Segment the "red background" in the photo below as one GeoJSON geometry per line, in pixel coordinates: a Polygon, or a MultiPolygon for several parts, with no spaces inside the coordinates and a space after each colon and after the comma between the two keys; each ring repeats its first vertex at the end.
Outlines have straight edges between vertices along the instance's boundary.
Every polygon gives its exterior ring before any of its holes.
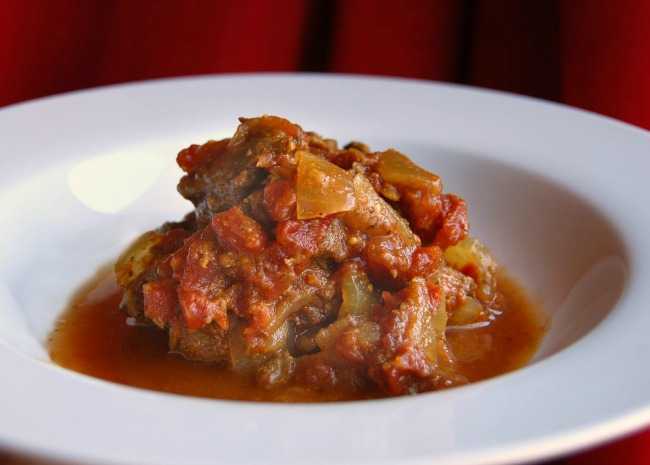
{"type": "MultiPolygon", "coordinates": [[[[460,0],[456,1],[322,0],[145,1],[133,0],[0,0],[0,106],[64,91],[135,80],[206,73],[265,71],[325,71],[403,76],[464,83],[540,97],[595,111],[650,130],[650,1],[640,0],[460,0]]],[[[573,464],[650,463],[650,431],[559,462],[573,464]]]]}
{"type": "Polygon", "coordinates": [[[457,82],[510,91],[555,100],[605,114],[650,129],[650,2],[643,0],[546,0],[538,1],[504,0],[410,0],[400,1],[378,0],[239,0],[225,1],[159,0],[150,2],[135,0],[1,0],[0,5],[0,105],[75,89],[142,79],[195,74],[252,71],[326,71],[404,76],[457,82]]]}

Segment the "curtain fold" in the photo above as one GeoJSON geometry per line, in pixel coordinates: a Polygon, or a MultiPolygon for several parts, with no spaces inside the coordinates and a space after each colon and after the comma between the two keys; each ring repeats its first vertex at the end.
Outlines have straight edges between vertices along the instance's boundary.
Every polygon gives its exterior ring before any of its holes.
{"type": "Polygon", "coordinates": [[[306,4],[300,0],[241,0],[225,2],[199,1],[182,2],[171,0],[151,2],[124,0],[112,1],[110,15],[106,20],[110,24],[105,39],[105,46],[99,62],[98,84],[162,77],[211,73],[257,71],[274,71],[295,69],[299,66],[301,46],[306,18],[306,4]]]}
{"type": "Polygon", "coordinates": [[[339,72],[401,76],[448,81],[459,81],[459,66],[462,59],[461,46],[463,35],[461,28],[464,6],[460,1],[408,1],[401,3],[389,0],[339,0],[335,14],[332,57],[329,70],[339,72]]]}
{"type": "Polygon", "coordinates": [[[551,100],[561,100],[561,63],[562,51],[560,47],[560,16],[558,0],[547,0],[540,2],[524,2],[517,0],[482,0],[477,2],[470,28],[472,32],[472,39],[470,51],[470,70],[468,84],[524,94],[551,100]]]}
{"type": "Polygon", "coordinates": [[[650,1],[620,0],[613,2],[606,0],[578,0],[561,2],[562,31],[561,38],[562,102],[605,114],[650,129],[650,1]]]}

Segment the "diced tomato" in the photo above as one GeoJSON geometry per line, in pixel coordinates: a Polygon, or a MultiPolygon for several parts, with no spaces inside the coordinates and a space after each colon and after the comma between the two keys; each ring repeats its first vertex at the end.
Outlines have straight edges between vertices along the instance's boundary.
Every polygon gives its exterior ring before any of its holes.
{"type": "Polygon", "coordinates": [[[225,302],[221,299],[211,299],[204,293],[185,286],[178,287],[178,295],[186,325],[190,329],[199,329],[214,320],[224,329],[228,329],[228,323],[225,302]]]}
{"type": "Polygon", "coordinates": [[[279,245],[290,255],[301,255],[311,256],[317,254],[323,241],[325,235],[331,222],[329,217],[324,219],[300,220],[290,220],[279,223],[276,228],[276,239],[279,245]]]}
{"type": "Polygon", "coordinates": [[[162,261],[157,267],[168,274],[167,268],[171,270],[172,274],[175,279],[181,279],[184,272],[189,248],[198,242],[202,241],[204,242],[213,240],[214,234],[211,227],[208,226],[196,232],[184,240],[182,247],[181,247],[162,261]]]}
{"type": "Polygon", "coordinates": [[[223,152],[228,145],[229,139],[224,139],[219,141],[210,141],[202,145],[193,144],[179,152],[177,156],[177,163],[185,172],[190,173],[195,171],[207,161],[214,158],[223,152]]]}
{"type": "Polygon", "coordinates": [[[276,221],[285,221],[296,217],[296,193],[291,183],[283,179],[279,179],[266,184],[264,191],[264,204],[271,218],[276,221]]]}
{"type": "Polygon", "coordinates": [[[158,326],[163,328],[175,317],[178,301],[176,291],[176,282],[170,278],[146,283],[143,285],[144,303],[144,314],[158,326]]]}
{"type": "Polygon", "coordinates": [[[265,299],[276,299],[289,288],[295,278],[295,272],[298,264],[294,261],[287,261],[287,256],[282,250],[278,244],[275,243],[266,249],[251,262],[249,266],[242,267],[242,274],[245,281],[253,286],[262,294],[265,299]]]}
{"type": "Polygon", "coordinates": [[[413,247],[405,246],[397,235],[375,236],[368,241],[364,252],[364,257],[368,265],[368,269],[371,277],[383,284],[390,285],[406,281],[408,278],[408,272],[411,265],[411,259],[414,249],[413,247]]]}
{"type": "Polygon", "coordinates": [[[224,329],[228,328],[227,309],[227,301],[222,292],[229,285],[219,267],[218,258],[220,250],[216,242],[212,228],[208,226],[189,237],[180,249],[169,257],[159,268],[169,268],[177,286],[177,296],[186,325],[190,329],[198,329],[215,320],[224,329]]]}
{"type": "Polygon", "coordinates": [[[217,235],[219,241],[229,248],[242,252],[259,253],[267,246],[268,240],[264,231],[260,224],[253,219],[245,214],[239,207],[234,207],[214,216],[211,223],[212,228],[217,235]]]}
{"type": "Polygon", "coordinates": [[[463,199],[451,194],[447,194],[446,199],[449,203],[449,207],[445,208],[444,217],[440,229],[436,232],[435,243],[443,249],[456,244],[462,240],[467,236],[469,230],[467,205],[463,199]]]}
{"type": "Polygon", "coordinates": [[[417,276],[427,276],[439,269],[443,262],[443,253],[440,247],[436,246],[429,246],[427,247],[418,247],[414,252],[412,256],[410,269],[408,274],[412,277],[417,276]]]}
{"type": "Polygon", "coordinates": [[[461,198],[452,194],[434,195],[426,191],[410,189],[403,192],[402,203],[410,223],[416,233],[422,238],[425,243],[434,243],[444,249],[459,242],[466,237],[469,229],[467,217],[467,207],[465,201],[461,198]]]}
{"type": "Polygon", "coordinates": [[[243,335],[252,346],[257,346],[263,342],[263,337],[271,322],[274,314],[274,307],[263,301],[258,301],[248,306],[249,325],[243,330],[243,335]]]}
{"type": "Polygon", "coordinates": [[[443,196],[439,195],[434,195],[430,192],[416,189],[404,189],[401,201],[411,226],[418,235],[426,242],[435,231],[439,224],[443,213],[443,205],[442,200],[443,196]]]}

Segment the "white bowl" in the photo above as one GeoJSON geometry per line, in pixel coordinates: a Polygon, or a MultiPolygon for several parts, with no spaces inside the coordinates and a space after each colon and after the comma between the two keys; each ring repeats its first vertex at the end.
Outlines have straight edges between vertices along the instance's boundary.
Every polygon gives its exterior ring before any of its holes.
{"type": "Polygon", "coordinates": [[[34,101],[0,110],[0,137],[3,153],[0,165],[0,367],[0,444],[21,451],[85,463],[156,464],[410,464],[505,463],[562,453],[642,427],[650,421],[650,374],[644,363],[650,353],[649,271],[650,263],[650,182],[650,138],[647,132],[598,116],[531,99],[460,87],[405,80],[305,75],[237,76],[168,80],[98,89],[34,101]],[[442,176],[447,189],[468,199],[473,230],[553,317],[552,326],[533,364],[519,371],[461,388],[404,398],[317,405],[281,405],[198,399],[139,390],[98,380],[50,364],[45,346],[48,332],[74,290],[142,231],[182,215],[191,208],[174,190],[179,173],[173,162],[178,148],[231,133],[239,115],[251,116],[263,113],[279,114],[339,141],[364,140],[377,149],[396,147],[442,176]]]}

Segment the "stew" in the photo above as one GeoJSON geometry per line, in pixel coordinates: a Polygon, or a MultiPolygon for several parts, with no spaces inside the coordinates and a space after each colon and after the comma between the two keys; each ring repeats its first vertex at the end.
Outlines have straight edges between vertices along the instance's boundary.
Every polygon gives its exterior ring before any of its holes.
{"type": "Polygon", "coordinates": [[[167,223],[142,235],[122,255],[100,285],[79,296],[52,336],[51,354],[54,361],[72,369],[125,384],[178,393],[218,398],[281,401],[318,401],[369,398],[419,393],[465,384],[517,368],[531,357],[544,332],[544,320],[504,273],[481,242],[469,234],[466,202],[460,196],[444,192],[440,177],[421,168],[395,149],[373,152],[364,143],[352,142],[340,149],[334,140],[326,139],[280,117],[242,118],[233,138],[183,148],[176,159],[185,172],[177,191],[196,206],[182,221],[167,223]]]}

